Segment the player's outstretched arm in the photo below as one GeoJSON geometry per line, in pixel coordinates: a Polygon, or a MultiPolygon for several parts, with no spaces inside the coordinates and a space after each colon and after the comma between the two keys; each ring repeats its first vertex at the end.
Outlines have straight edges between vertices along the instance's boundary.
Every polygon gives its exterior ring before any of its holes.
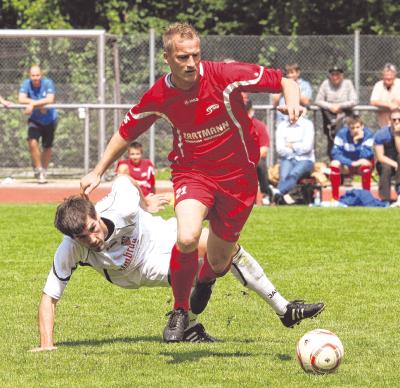
{"type": "Polygon", "coordinates": [[[43,293],[39,307],[38,316],[38,321],[40,337],[40,347],[37,347],[30,350],[30,352],[34,352],[49,351],[57,349],[54,345],[54,329],[55,315],[56,305],[58,300],[51,297],[44,293],[43,293]]]}
{"type": "Polygon", "coordinates": [[[129,142],[122,138],[118,131],[113,136],[108,144],[104,153],[100,160],[97,164],[93,171],[92,171],[81,179],[80,183],[81,191],[83,195],[87,196],[100,184],[101,177],[110,165],[126,151],[129,142]]]}
{"type": "Polygon", "coordinates": [[[286,104],[285,106],[280,106],[277,108],[280,112],[289,116],[289,120],[292,124],[296,122],[299,118],[303,112],[304,108],[300,104],[300,92],[299,87],[297,83],[291,79],[286,78],[282,78],[281,85],[286,104]]]}

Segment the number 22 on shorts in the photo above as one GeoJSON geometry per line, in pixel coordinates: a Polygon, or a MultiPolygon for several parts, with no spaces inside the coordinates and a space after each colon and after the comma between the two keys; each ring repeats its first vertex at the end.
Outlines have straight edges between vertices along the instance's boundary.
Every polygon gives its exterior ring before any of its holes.
{"type": "Polygon", "coordinates": [[[183,195],[185,195],[187,192],[187,186],[185,186],[187,185],[183,186],[177,189],[176,192],[175,198],[176,200],[183,195]]]}

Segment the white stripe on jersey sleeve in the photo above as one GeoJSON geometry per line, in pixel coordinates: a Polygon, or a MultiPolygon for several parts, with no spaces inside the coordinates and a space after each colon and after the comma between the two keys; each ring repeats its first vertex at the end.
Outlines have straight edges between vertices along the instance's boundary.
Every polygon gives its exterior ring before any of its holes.
{"type": "Polygon", "coordinates": [[[225,88],[223,92],[224,104],[226,108],[228,114],[238,129],[247,157],[248,161],[254,164],[250,159],[244,139],[243,129],[239,122],[234,115],[231,105],[230,100],[230,94],[237,88],[241,86],[254,85],[258,83],[261,79],[264,71],[264,67],[260,65],[260,71],[257,78],[250,80],[236,81],[230,84],[225,88]]]}

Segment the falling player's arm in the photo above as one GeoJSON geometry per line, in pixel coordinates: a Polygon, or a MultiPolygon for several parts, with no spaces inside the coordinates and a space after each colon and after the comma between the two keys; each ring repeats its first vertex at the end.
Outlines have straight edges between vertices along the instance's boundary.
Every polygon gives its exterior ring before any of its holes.
{"type": "Polygon", "coordinates": [[[140,187],[138,183],[130,176],[124,175],[135,187],[138,191],[140,198],[140,207],[144,210],[151,213],[155,213],[159,211],[164,209],[164,205],[169,204],[169,199],[164,195],[150,195],[146,197],[144,196],[140,187]]]}
{"type": "Polygon", "coordinates": [[[40,338],[40,347],[36,347],[30,350],[32,352],[50,351],[58,348],[54,346],[54,328],[56,305],[58,300],[49,296],[43,292],[39,307],[38,316],[38,322],[40,338]]]}
{"type": "Polygon", "coordinates": [[[52,267],[49,272],[43,291],[38,310],[38,325],[40,337],[40,346],[31,349],[31,352],[35,352],[55,350],[54,339],[54,329],[56,306],[58,302],[61,298],[66,287],[81,257],[86,257],[85,252],[81,246],[73,242],[71,238],[65,236],[58,248],[55,254],[52,267]]]}

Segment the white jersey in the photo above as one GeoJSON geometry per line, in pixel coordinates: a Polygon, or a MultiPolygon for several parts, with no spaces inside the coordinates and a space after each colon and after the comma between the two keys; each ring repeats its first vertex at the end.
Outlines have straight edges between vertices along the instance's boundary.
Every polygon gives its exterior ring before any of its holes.
{"type": "Polygon", "coordinates": [[[110,282],[124,288],[138,288],[142,286],[168,286],[168,275],[171,250],[176,241],[176,219],[164,220],[160,217],[155,217],[141,209],[139,205],[140,199],[138,191],[127,176],[119,176],[114,183],[111,192],[96,205],[96,210],[107,226],[113,228],[112,234],[106,239],[104,248],[100,253],[82,245],[66,235],[55,253],[53,265],[44,288],[44,293],[59,300],[73,272],[79,265],[92,267],[96,270],[110,282]]]}

